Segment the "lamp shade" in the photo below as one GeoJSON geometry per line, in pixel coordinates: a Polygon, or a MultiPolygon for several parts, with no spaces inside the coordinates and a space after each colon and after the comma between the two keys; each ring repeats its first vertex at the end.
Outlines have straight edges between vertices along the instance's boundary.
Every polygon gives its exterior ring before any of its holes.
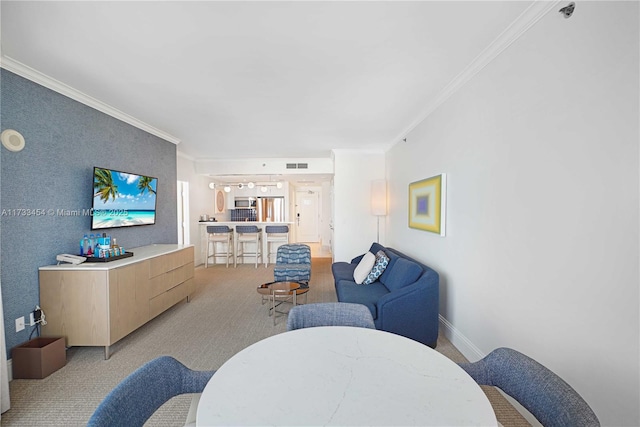
{"type": "Polygon", "coordinates": [[[386,180],[376,180],[372,182],[371,191],[371,204],[372,214],[378,216],[385,216],[387,213],[386,180]]]}

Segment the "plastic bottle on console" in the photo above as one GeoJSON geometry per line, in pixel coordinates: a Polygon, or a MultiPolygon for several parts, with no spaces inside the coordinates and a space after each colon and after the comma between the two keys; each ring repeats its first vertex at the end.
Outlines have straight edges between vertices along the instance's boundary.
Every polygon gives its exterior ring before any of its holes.
{"type": "Polygon", "coordinates": [[[81,254],[82,256],[86,256],[89,255],[89,250],[90,246],[89,245],[89,239],[87,234],[84,234],[82,241],[81,248],[81,254]]]}

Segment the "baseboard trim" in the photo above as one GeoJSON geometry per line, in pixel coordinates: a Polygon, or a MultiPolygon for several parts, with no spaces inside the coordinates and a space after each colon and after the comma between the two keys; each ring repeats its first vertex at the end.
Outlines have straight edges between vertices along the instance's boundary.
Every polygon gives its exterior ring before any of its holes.
{"type": "Polygon", "coordinates": [[[439,315],[440,329],[441,333],[470,361],[473,362],[487,356],[477,347],[463,334],[458,330],[445,318],[441,315],[439,315]]]}
{"type": "Polygon", "coordinates": [[[8,359],[6,362],[7,366],[7,373],[8,381],[12,381],[13,380],[12,369],[12,359],[8,359]]]}
{"type": "MultiPolygon", "coordinates": [[[[470,362],[474,362],[486,356],[480,349],[476,346],[463,334],[458,330],[445,318],[441,315],[439,315],[440,331],[470,362]]],[[[515,409],[534,427],[543,427],[532,414],[518,402],[498,388],[496,388],[515,409]]]]}

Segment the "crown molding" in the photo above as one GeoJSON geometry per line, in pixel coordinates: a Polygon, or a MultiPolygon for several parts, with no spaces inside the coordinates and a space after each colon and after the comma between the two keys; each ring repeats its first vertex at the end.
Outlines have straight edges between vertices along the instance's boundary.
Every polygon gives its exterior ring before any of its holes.
{"type": "Polygon", "coordinates": [[[551,10],[559,4],[561,0],[544,1],[542,0],[534,0],[532,4],[524,11],[488,46],[461,72],[448,83],[438,94],[435,98],[407,128],[392,141],[389,148],[401,141],[440,106],[513,43],[518,39],[551,10]]]}
{"type": "Polygon", "coordinates": [[[69,86],[30,67],[3,54],[0,58],[0,67],[52,90],[90,107],[158,137],[174,144],[179,144],[181,140],[157,128],[139,120],[111,106],[69,86]]]}

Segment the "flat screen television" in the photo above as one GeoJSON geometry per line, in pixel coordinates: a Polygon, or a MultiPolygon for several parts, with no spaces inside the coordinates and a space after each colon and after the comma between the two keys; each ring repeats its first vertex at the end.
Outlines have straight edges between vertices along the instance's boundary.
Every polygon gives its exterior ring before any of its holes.
{"type": "Polygon", "coordinates": [[[156,221],[156,203],[158,178],[133,174],[104,168],[94,167],[93,178],[92,230],[143,225],[153,225],[156,221]]]}

